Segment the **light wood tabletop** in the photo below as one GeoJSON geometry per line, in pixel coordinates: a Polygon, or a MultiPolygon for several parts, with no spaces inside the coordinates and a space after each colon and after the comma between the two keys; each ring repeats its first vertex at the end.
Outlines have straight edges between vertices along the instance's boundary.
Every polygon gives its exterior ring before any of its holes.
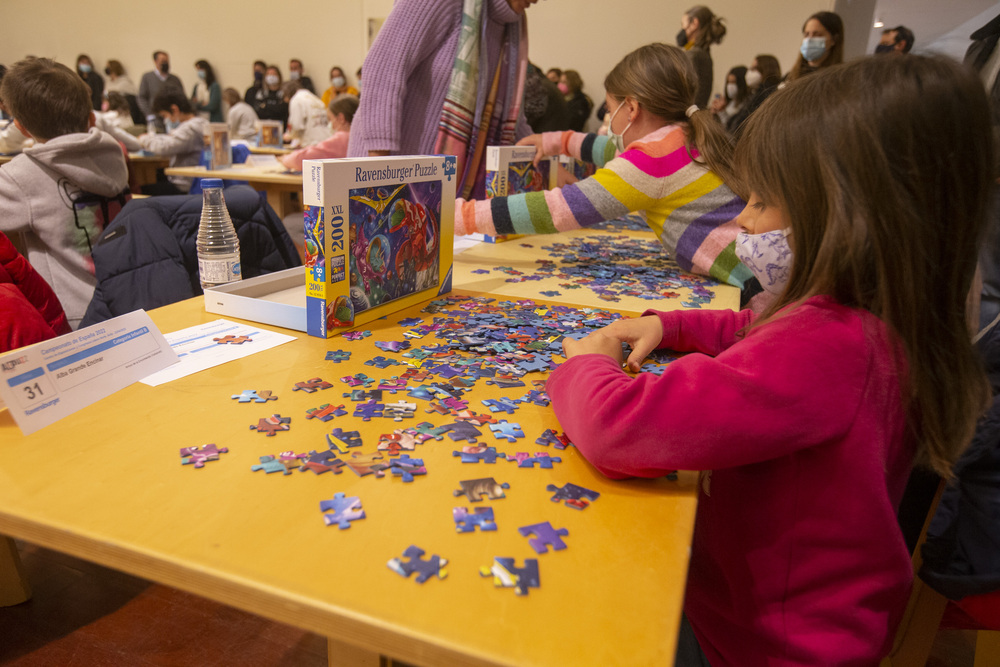
{"type": "Polygon", "coordinates": [[[165,170],[165,174],[194,178],[216,178],[245,181],[253,188],[266,194],[268,202],[281,219],[289,214],[301,210],[302,184],[302,174],[277,171],[272,167],[265,168],[242,165],[235,165],[227,169],[210,170],[203,166],[185,167],[173,167],[165,170]]]}
{"type": "Polygon", "coordinates": [[[279,156],[291,153],[295,149],[288,147],[265,147],[248,145],[249,152],[252,154],[272,155],[279,156]]]}
{"type": "MultiPolygon", "coordinates": [[[[398,366],[379,369],[362,362],[384,354],[374,342],[407,340],[398,321],[406,317],[434,318],[418,306],[368,326],[373,335],[358,341],[297,336],[297,340],[154,388],[138,383],[27,437],[20,433],[7,410],[0,413],[0,533],[83,558],[330,637],[330,664],[358,664],[381,655],[416,664],[556,665],[671,664],[675,649],[696,507],[697,473],[681,472],[678,480],[608,481],[571,448],[541,447],[562,460],[550,470],[521,468],[511,462],[463,464],[452,454],[463,442],[429,440],[410,455],[424,459],[429,472],[408,484],[389,474],[382,478],[296,472],[288,476],[250,471],[261,455],[326,449],[325,435],[335,427],[359,431],[369,453],[380,434],[438,417],[423,414],[423,400],[413,421],[338,417],[328,423],[305,418],[305,410],[327,403],[353,405],[337,378],[361,372],[376,379],[399,375],[398,366]],[[541,586],[522,597],[479,574],[496,556],[539,559],[541,586]],[[386,564],[412,544],[448,559],[448,577],[420,584],[392,572],[386,564]],[[318,504],[338,492],[360,497],[366,516],[346,530],[324,525],[318,504]],[[568,530],[566,550],[536,555],[516,529],[544,521],[568,530]],[[453,507],[492,506],[499,529],[495,532],[456,533],[453,507]],[[473,503],[452,496],[460,481],[483,477],[510,484],[506,498],[473,503]],[[600,492],[601,497],[583,511],[553,501],[545,486],[569,482],[600,492]],[[207,443],[230,450],[200,470],[180,464],[179,448],[207,443]],[[291,430],[268,437],[248,428],[273,412],[292,417],[291,430]],[[258,405],[229,399],[246,389],[272,390],[280,400],[258,405]],[[317,376],[335,383],[332,389],[311,394],[291,390],[295,383],[317,376]],[[327,350],[350,350],[351,360],[335,364],[324,359],[327,350]]],[[[534,441],[545,428],[559,428],[550,407],[526,404],[514,415],[496,414],[519,422],[526,437],[513,445],[485,434],[479,441],[504,453],[541,451],[534,441]]],[[[152,319],[164,333],[217,319],[197,298],[152,311],[152,319]]],[[[522,388],[476,387],[463,397],[479,413],[483,397],[522,397],[538,374],[522,388]]],[[[11,574],[10,543],[0,540],[0,599],[19,579],[11,574]]]]}

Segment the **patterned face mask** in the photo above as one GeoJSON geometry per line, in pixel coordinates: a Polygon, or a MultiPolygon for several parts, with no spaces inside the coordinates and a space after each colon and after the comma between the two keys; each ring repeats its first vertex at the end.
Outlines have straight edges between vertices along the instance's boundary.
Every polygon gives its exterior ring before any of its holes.
{"type": "Polygon", "coordinates": [[[789,280],[793,259],[793,255],[788,240],[789,230],[774,230],[760,234],[738,233],[735,242],[735,253],[742,263],[747,266],[759,281],[765,291],[776,295],[782,293],[789,280]]]}

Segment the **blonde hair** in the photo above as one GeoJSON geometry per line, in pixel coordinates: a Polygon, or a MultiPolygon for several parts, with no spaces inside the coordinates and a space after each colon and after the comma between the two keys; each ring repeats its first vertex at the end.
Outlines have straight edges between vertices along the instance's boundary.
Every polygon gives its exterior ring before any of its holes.
{"type": "Polygon", "coordinates": [[[697,151],[707,166],[727,184],[733,179],[732,160],[732,141],[709,111],[698,110],[689,117],[686,111],[694,105],[698,81],[689,58],[680,48],[660,43],[653,43],[639,48],[625,56],[607,76],[604,83],[606,91],[617,101],[631,96],[648,112],[668,122],[687,126],[688,147],[697,151]]]}
{"type": "Polygon", "coordinates": [[[950,478],[952,465],[969,441],[989,398],[989,388],[966,324],[966,302],[986,224],[993,170],[990,111],[982,83],[973,73],[948,60],[907,55],[899,58],[871,58],[823,69],[776,92],[749,119],[736,151],[736,164],[746,187],[765,204],[783,207],[791,224],[790,238],[794,259],[787,289],[753,326],[776,316],[778,310],[817,295],[828,295],[844,305],[869,311],[885,323],[893,345],[905,359],[899,359],[908,435],[917,448],[917,461],[950,478]]]}

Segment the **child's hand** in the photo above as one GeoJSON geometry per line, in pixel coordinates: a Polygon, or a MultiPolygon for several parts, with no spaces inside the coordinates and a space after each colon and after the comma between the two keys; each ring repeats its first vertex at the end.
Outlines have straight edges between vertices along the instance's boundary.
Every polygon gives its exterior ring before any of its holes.
{"type": "MultiPolygon", "coordinates": [[[[568,340],[564,340],[564,351],[567,357],[577,354],[592,353],[601,353],[613,357],[619,364],[621,361],[621,342],[627,343],[632,349],[627,360],[628,368],[634,372],[638,372],[646,356],[659,345],[663,335],[662,324],[658,316],[652,316],[619,320],[593,333],[582,341],[574,341],[567,346],[568,340]],[[585,352],[577,351],[581,344],[597,336],[609,342],[600,342],[600,349],[589,349],[585,352]]],[[[593,347],[597,347],[596,342],[593,347]]]]}
{"type": "Polygon", "coordinates": [[[605,328],[594,332],[582,339],[576,340],[567,337],[563,339],[563,352],[565,357],[569,359],[575,356],[586,354],[602,354],[610,357],[620,366],[622,362],[622,347],[620,342],[605,334],[605,328]]]}
{"type": "Polygon", "coordinates": [[[533,134],[523,138],[515,144],[519,146],[525,146],[530,145],[535,147],[535,154],[533,160],[534,165],[537,167],[540,161],[545,155],[543,148],[543,139],[541,134],[533,134]]]}

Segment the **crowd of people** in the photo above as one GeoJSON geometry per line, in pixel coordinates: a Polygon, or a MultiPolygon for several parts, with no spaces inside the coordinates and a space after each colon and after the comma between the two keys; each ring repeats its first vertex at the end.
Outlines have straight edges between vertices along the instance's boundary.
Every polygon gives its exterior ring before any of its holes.
{"type": "MultiPolygon", "coordinates": [[[[969,335],[968,296],[978,267],[984,277],[983,311],[991,321],[1000,310],[995,245],[982,243],[992,226],[989,203],[996,180],[988,91],[994,93],[998,21],[970,52],[971,69],[941,58],[910,55],[914,34],[903,26],[885,30],[875,55],[844,63],[845,24],[834,12],[816,12],[804,21],[800,51],[784,76],[776,56],[761,53],[727,72],[722,94],[714,102],[712,48],[728,34],[724,20],[702,5],[683,13],[674,44],[636,45],[603,79],[602,132],[584,133],[594,105],[577,70],[542,69],[528,62],[526,10],[537,0],[397,0],[364,62],[365,88],[361,97],[340,66],[329,69],[329,87],[319,93],[300,60],[290,60],[286,82],[278,65],[257,61],[247,91],[221,87],[208,60],[195,62],[196,81],[188,95],[162,50],[136,88],[118,61],[107,62],[107,83],[84,54],[75,69],[40,57],[17,62],[0,81],[0,101],[27,153],[0,169],[0,228],[62,304],[63,320],[44,290],[27,297],[36,328],[12,340],[20,344],[77,326],[95,286],[92,252],[105,220],[81,205],[84,193],[112,201],[127,197],[126,149],[142,148],[186,165],[198,162],[207,123],[228,121],[234,138],[251,138],[256,120],[281,120],[296,151],[280,159],[289,170],[318,157],[448,154],[458,156],[455,234],[553,234],[638,212],[680,267],[741,289],[741,310],[649,312],[563,344],[565,359],[545,386],[561,424],[582,455],[607,477],[658,477],[676,469],[703,470],[677,664],[875,664],[887,653],[910,591],[912,564],[895,514],[914,461],[947,478],[989,401],[990,389],[969,335]],[[566,155],[594,164],[595,174],[551,190],[485,199],[483,148],[516,144],[534,146],[536,157],[566,155]],[[659,374],[630,375],[652,349],[691,351],[659,374]]],[[[186,192],[189,182],[175,177],[156,193],[186,192]]]]}

